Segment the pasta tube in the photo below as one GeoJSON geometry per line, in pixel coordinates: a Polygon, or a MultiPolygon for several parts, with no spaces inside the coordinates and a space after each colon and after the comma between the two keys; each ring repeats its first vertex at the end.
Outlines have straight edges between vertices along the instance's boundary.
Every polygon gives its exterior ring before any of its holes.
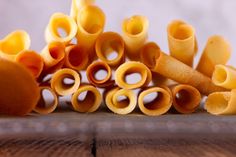
{"type": "Polygon", "coordinates": [[[0,40],[0,57],[11,60],[14,60],[16,56],[16,55],[25,50],[28,50],[30,46],[31,42],[30,37],[27,32],[26,32],[22,30],[19,30],[15,31],[6,36],[3,40],[0,40]]]}
{"type": "Polygon", "coordinates": [[[207,111],[208,112],[214,115],[235,115],[236,113],[236,91],[235,89],[230,92],[219,92],[213,93],[210,95],[208,97],[206,101],[205,107],[207,111]]]}
{"type": "Polygon", "coordinates": [[[76,92],[80,85],[80,74],[75,71],[74,70],[65,68],[65,69],[58,70],[55,74],[53,74],[51,81],[51,88],[59,95],[64,96],[72,94],[75,92],[76,92]],[[66,79],[68,79],[72,81],[72,83],[70,82],[66,82],[66,79]]]}
{"type": "Polygon", "coordinates": [[[28,70],[21,65],[20,64],[5,60],[0,58],[0,113],[3,114],[13,115],[20,116],[26,115],[31,112],[36,105],[39,99],[40,95],[39,88],[36,81],[35,80],[28,70]]]}
{"type": "Polygon", "coordinates": [[[102,102],[102,96],[99,91],[98,89],[93,86],[89,85],[82,85],[73,95],[71,99],[72,106],[75,111],[82,112],[89,112],[87,113],[95,112],[100,106],[102,102]],[[80,96],[83,96],[83,93],[87,95],[81,101],[80,96]]]}
{"type": "Polygon", "coordinates": [[[123,63],[125,58],[124,53],[125,45],[124,47],[124,42],[122,38],[118,33],[110,32],[106,32],[102,34],[98,37],[98,38],[95,45],[96,53],[99,59],[107,63],[109,66],[116,67],[123,63]],[[112,54],[114,51],[117,55],[114,59],[110,59],[108,58],[110,54],[112,54]]]}
{"type": "Polygon", "coordinates": [[[54,13],[51,17],[48,25],[46,28],[45,34],[45,38],[47,43],[56,42],[60,42],[65,44],[65,45],[69,44],[72,39],[76,36],[77,31],[77,27],[76,23],[73,18],[66,15],[62,13],[54,13]],[[60,29],[64,31],[65,32],[65,36],[61,35],[59,31],[60,31],[60,29]]]}
{"type": "Polygon", "coordinates": [[[215,65],[222,64],[226,64],[230,58],[232,50],[230,45],[223,37],[219,36],[213,36],[208,39],[208,40],[204,50],[197,67],[196,70],[197,70],[205,75],[209,77],[211,77],[215,67],[215,65]]]}
{"type": "MultiPolygon", "coordinates": [[[[34,109],[35,112],[41,114],[47,114],[51,113],[55,111],[58,105],[58,96],[56,94],[50,87],[42,86],[41,88],[40,86],[40,91],[41,95],[40,99],[38,103],[34,109]],[[53,99],[52,103],[51,101],[50,103],[49,100],[45,98],[44,97],[43,92],[46,91],[50,93],[53,99]]],[[[49,97],[49,95],[46,96],[49,97]]]]}
{"type": "Polygon", "coordinates": [[[173,100],[173,107],[180,113],[187,114],[195,112],[199,106],[201,101],[201,95],[199,91],[195,88],[191,86],[187,85],[177,85],[172,88],[173,100]]]}
{"type": "Polygon", "coordinates": [[[126,53],[129,58],[133,60],[139,60],[139,52],[142,47],[146,41],[148,37],[148,32],[149,22],[147,18],[143,16],[137,15],[136,15],[124,20],[122,26],[123,38],[125,42],[126,48],[126,53]]]}
{"type": "Polygon", "coordinates": [[[141,111],[145,114],[149,116],[158,116],[164,114],[169,111],[170,107],[171,109],[172,101],[172,97],[170,92],[169,91],[162,88],[157,87],[154,87],[146,89],[145,90],[141,92],[138,98],[138,104],[141,111]],[[151,94],[155,94],[156,92],[157,96],[151,101],[146,102],[145,99],[146,97],[149,101],[150,99],[151,94]]]}
{"type": "Polygon", "coordinates": [[[215,69],[212,76],[213,83],[219,86],[229,89],[236,89],[236,69],[233,68],[228,66],[221,65],[217,65],[216,64],[215,69]]]}
{"type": "Polygon", "coordinates": [[[195,32],[194,28],[190,25],[189,25],[182,21],[178,20],[174,21],[173,21],[169,24],[167,29],[168,37],[169,48],[171,56],[188,65],[192,67],[193,65],[193,63],[194,57],[198,49],[198,47],[196,39],[195,32]]]}
{"type": "Polygon", "coordinates": [[[105,94],[105,99],[106,105],[111,111],[117,114],[125,115],[130,113],[135,109],[137,102],[137,98],[135,94],[132,90],[125,89],[121,89],[117,87],[111,90],[107,91],[106,96],[105,94]]]}
{"type": "Polygon", "coordinates": [[[112,76],[112,71],[108,64],[107,64],[104,62],[95,62],[91,64],[87,69],[86,73],[88,81],[93,85],[97,87],[108,87],[114,84],[114,82],[115,81],[111,80],[112,76]],[[100,78],[96,77],[96,74],[101,70],[107,71],[105,72],[107,73],[106,76],[104,78],[100,78]]]}
{"type": "Polygon", "coordinates": [[[115,79],[116,83],[120,88],[129,89],[134,89],[142,87],[148,86],[152,79],[152,74],[150,70],[143,64],[139,62],[131,61],[132,62],[127,62],[123,64],[116,70],[115,75],[115,79]],[[140,74],[141,78],[138,82],[134,83],[129,83],[126,78],[128,75],[135,74],[135,73],[140,74]]]}

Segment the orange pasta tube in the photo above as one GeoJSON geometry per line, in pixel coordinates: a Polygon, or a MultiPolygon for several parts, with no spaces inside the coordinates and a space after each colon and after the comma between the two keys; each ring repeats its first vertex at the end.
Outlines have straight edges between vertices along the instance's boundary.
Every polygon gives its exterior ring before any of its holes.
{"type": "Polygon", "coordinates": [[[134,89],[142,87],[148,86],[152,79],[152,74],[150,70],[143,64],[139,62],[131,61],[132,62],[127,62],[123,64],[116,70],[115,75],[115,80],[118,86],[125,89],[134,89]],[[128,75],[135,74],[135,73],[140,74],[141,78],[138,82],[134,83],[129,83],[126,78],[128,75]]]}
{"type": "Polygon", "coordinates": [[[226,64],[230,58],[232,49],[231,48],[230,44],[224,38],[220,36],[213,36],[208,39],[208,40],[204,50],[197,67],[196,70],[197,70],[205,75],[209,77],[211,77],[215,67],[215,65],[220,64],[226,64]]]}
{"type": "Polygon", "coordinates": [[[124,20],[122,26],[123,38],[125,42],[126,46],[126,53],[129,58],[133,60],[139,60],[139,51],[146,41],[148,37],[148,32],[149,22],[147,18],[143,16],[137,15],[136,15],[124,20]]]}
{"type": "Polygon", "coordinates": [[[56,94],[50,87],[49,87],[44,86],[40,87],[41,96],[39,101],[35,108],[34,107],[34,111],[40,114],[47,114],[51,113],[56,110],[56,109],[58,105],[58,96],[56,94]],[[45,96],[44,98],[43,92],[45,91],[50,92],[45,96]],[[52,97],[52,102],[49,102],[49,93],[52,97]]]}
{"type": "Polygon", "coordinates": [[[205,107],[207,111],[208,112],[215,115],[235,115],[236,113],[236,91],[235,89],[230,92],[219,92],[213,93],[210,95],[208,97],[206,101],[205,107]]]}
{"type": "Polygon", "coordinates": [[[32,73],[35,78],[38,78],[40,75],[43,69],[44,63],[43,59],[42,58],[38,53],[37,55],[37,52],[27,50],[21,53],[16,56],[16,62],[17,62],[23,65],[32,73]]]}
{"type": "Polygon", "coordinates": [[[30,38],[27,32],[26,32],[22,30],[18,30],[16,31],[15,31],[6,36],[3,40],[0,40],[0,57],[7,59],[14,60],[16,56],[16,55],[25,50],[29,49],[31,42],[30,38]]]}
{"type": "Polygon", "coordinates": [[[48,25],[45,32],[45,38],[47,42],[47,43],[56,42],[61,42],[67,45],[68,44],[69,44],[72,39],[76,36],[77,31],[77,27],[76,23],[73,18],[66,15],[62,13],[54,13],[51,17],[48,25]],[[60,31],[60,29],[65,32],[65,36],[59,33],[62,33],[58,31],[60,31]]]}
{"type": "Polygon", "coordinates": [[[111,80],[112,75],[112,71],[108,64],[107,64],[104,62],[95,62],[93,63],[88,67],[86,72],[88,80],[92,85],[99,87],[108,87],[114,84],[114,82],[115,81],[111,80]],[[96,75],[100,70],[102,70],[106,71],[106,76],[103,78],[97,78],[96,75]]]}
{"type": "Polygon", "coordinates": [[[113,67],[116,67],[123,63],[125,58],[124,53],[124,48],[125,50],[124,43],[124,42],[122,38],[119,34],[112,32],[105,32],[98,37],[95,47],[98,58],[105,62],[109,65],[113,67]],[[109,59],[109,55],[113,53],[114,51],[117,55],[115,58],[111,59],[109,59]]]}
{"type": "Polygon", "coordinates": [[[99,91],[98,89],[93,86],[89,85],[82,85],[73,95],[71,100],[72,106],[75,111],[82,112],[89,112],[87,113],[95,112],[100,106],[102,102],[102,96],[99,91]],[[80,96],[84,96],[82,95],[85,94],[85,97],[82,99],[80,99],[80,96]]]}
{"type": "Polygon", "coordinates": [[[75,71],[74,70],[65,68],[65,69],[58,70],[57,72],[53,74],[51,81],[51,88],[59,95],[64,96],[72,94],[75,92],[76,92],[80,85],[80,74],[75,71]]]}
{"type": "Polygon", "coordinates": [[[137,102],[137,98],[135,94],[132,90],[125,89],[121,89],[117,87],[111,90],[107,91],[105,98],[106,106],[113,112],[117,114],[125,115],[130,113],[135,109],[137,102]]]}
{"type": "Polygon", "coordinates": [[[145,114],[149,116],[158,116],[164,114],[169,111],[170,107],[171,109],[172,102],[172,98],[170,92],[162,88],[157,87],[153,87],[151,88],[150,88],[143,90],[140,94],[138,98],[138,104],[141,111],[145,114]],[[157,96],[151,102],[150,99],[151,94],[157,94],[157,96]],[[146,101],[147,100],[149,101],[146,101]]]}
{"type": "Polygon", "coordinates": [[[21,65],[20,64],[5,60],[0,58],[0,113],[3,114],[13,115],[20,116],[26,115],[31,112],[36,105],[39,99],[40,95],[39,89],[37,83],[33,77],[27,69],[21,65]]]}
{"type": "Polygon", "coordinates": [[[199,106],[201,101],[201,95],[199,91],[195,88],[191,86],[187,85],[177,85],[172,88],[173,100],[173,107],[180,113],[187,114],[195,112],[199,106]]]}
{"type": "Polygon", "coordinates": [[[182,21],[178,20],[174,21],[169,24],[167,29],[168,37],[169,48],[171,56],[192,67],[193,65],[193,63],[194,57],[198,49],[197,40],[196,42],[195,32],[194,28],[190,25],[189,25],[182,21]]]}

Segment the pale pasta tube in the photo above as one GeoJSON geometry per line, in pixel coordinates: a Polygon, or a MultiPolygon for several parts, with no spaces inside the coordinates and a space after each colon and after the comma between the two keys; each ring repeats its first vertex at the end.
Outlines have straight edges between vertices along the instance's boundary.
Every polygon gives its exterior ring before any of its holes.
{"type": "Polygon", "coordinates": [[[184,22],[179,20],[174,20],[176,21],[172,21],[168,26],[167,30],[169,47],[170,52],[171,56],[192,67],[193,65],[193,63],[194,57],[198,49],[197,40],[196,42],[195,32],[194,28],[190,25],[184,22]]]}
{"type": "Polygon", "coordinates": [[[14,60],[16,56],[16,55],[25,50],[28,50],[30,46],[31,42],[30,37],[27,32],[26,32],[22,30],[19,30],[15,31],[6,36],[4,39],[0,40],[0,57],[11,60],[14,60]]]}
{"type": "Polygon", "coordinates": [[[65,45],[69,44],[72,39],[76,36],[77,30],[77,26],[75,21],[73,18],[62,13],[54,13],[51,17],[48,25],[46,28],[45,34],[45,38],[47,43],[56,42],[61,42],[65,44],[65,45]],[[59,31],[63,31],[65,33],[65,37],[63,34],[59,34],[62,33],[59,31]]]}
{"type": "Polygon", "coordinates": [[[116,67],[123,63],[125,59],[124,52],[125,48],[123,39],[122,38],[118,33],[112,32],[106,32],[102,34],[101,34],[96,41],[95,47],[96,53],[99,59],[105,62],[109,65],[113,67],[116,67]],[[109,60],[109,55],[112,55],[112,53],[116,53],[116,55],[114,58],[110,59],[109,60]]]}
{"type": "Polygon", "coordinates": [[[65,68],[65,69],[58,70],[57,72],[53,74],[51,81],[51,88],[59,95],[64,96],[72,94],[75,92],[76,92],[80,85],[80,74],[75,71],[74,70],[65,68]]]}
{"type": "Polygon", "coordinates": [[[173,101],[173,107],[180,113],[187,114],[195,112],[198,108],[200,104],[201,100],[201,95],[199,91],[195,88],[191,86],[187,85],[185,85],[181,84],[181,85],[174,86],[172,89],[173,101]]]}
{"type": "Polygon", "coordinates": [[[204,50],[197,67],[196,70],[197,70],[205,75],[209,77],[211,77],[215,67],[215,65],[222,64],[226,64],[230,58],[232,50],[230,45],[223,37],[219,36],[213,36],[208,39],[208,40],[204,50]]]}
{"type": "Polygon", "coordinates": [[[47,114],[51,113],[55,111],[58,105],[58,97],[54,91],[49,87],[45,86],[41,86],[40,89],[41,96],[39,101],[35,108],[34,107],[34,112],[41,114],[47,114]],[[49,94],[50,92],[50,94],[52,98],[52,102],[49,102],[49,94]],[[45,91],[49,92],[45,97],[44,96],[43,92],[45,91]],[[46,96],[47,98],[47,99],[45,98],[46,96]]]}
{"type": "Polygon", "coordinates": [[[89,113],[94,112],[98,110],[102,102],[102,96],[99,91],[98,89],[93,86],[89,85],[82,85],[73,95],[71,99],[72,106],[75,111],[81,112],[85,112],[89,113]],[[80,98],[83,97],[83,94],[85,94],[84,98],[80,98]]]}
{"type": "Polygon", "coordinates": [[[229,89],[236,89],[236,69],[233,68],[229,66],[220,65],[216,65],[215,68],[214,73],[213,71],[212,79],[213,83],[219,86],[229,89]]]}
{"type": "Polygon", "coordinates": [[[125,115],[130,113],[135,109],[137,102],[137,98],[135,94],[132,90],[125,89],[121,89],[118,87],[116,87],[111,90],[107,91],[106,95],[105,96],[105,103],[108,108],[113,112],[117,114],[125,115]]]}
{"type": "Polygon", "coordinates": [[[34,78],[27,69],[18,63],[11,62],[0,58],[0,113],[3,114],[22,116],[27,114],[31,112],[36,105],[40,97],[39,87],[38,87],[37,83],[34,78]]]}
{"type": "Polygon", "coordinates": [[[143,16],[137,15],[136,15],[124,20],[122,26],[123,38],[125,42],[126,48],[126,53],[129,58],[133,60],[139,60],[139,52],[142,47],[146,41],[148,37],[148,32],[149,22],[147,18],[143,16]]]}
{"type": "Polygon", "coordinates": [[[122,64],[116,71],[115,74],[115,80],[117,85],[122,88],[127,89],[134,89],[142,87],[144,87],[148,86],[152,79],[152,74],[148,67],[146,67],[143,63],[132,61],[122,64]],[[139,82],[131,83],[127,82],[127,78],[125,77],[132,74],[139,74],[141,78],[137,81],[139,82]]]}
{"type": "Polygon", "coordinates": [[[208,112],[214,115],[235,115],[236,113],[236,91],[235,89],[230,92],[219,92],[213,93],[210,95],[208,97],[206,101],[205,107],[207,111],[208,112]]]}
{"type": "Polygon", "coordinates": [[[111,80],[112,76],[112,71],[108,64],[104,62],[98,61],[93,63],[87,68],[86,73],[88,81],[93,85],[97,87],[108,87],[112,85],[114,85],[114,80],[111,80]],[[101,70],[106,72],[106,76],[104,77],[97,78],[99,77],[97,76],[96,78],[96,74],[100,71],[101,71],[101,70]]]}
{"type": "Polygon", "coordinates": [[[138,98],[138,104],[141,111],[145,114],[149,116],[158,116],[164,114],[168,112],[172,105],[172,98],[171,93],[167,90],[163,88],[156,87],[152,87],[144,90],[141,92],[138,98]],[[151,102],[150,100],[151,94],[157,94],[155,98],[151,102]],[[149,101],[146,101],[147,100],[149,101]]]}

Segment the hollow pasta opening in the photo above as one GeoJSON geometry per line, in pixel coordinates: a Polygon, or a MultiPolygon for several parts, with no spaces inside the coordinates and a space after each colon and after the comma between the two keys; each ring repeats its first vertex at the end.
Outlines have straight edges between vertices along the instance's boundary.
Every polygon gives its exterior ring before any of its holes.
{"type": "Polygon", "coordinates": [[[81,64],[85,58],[84,57],[84,53],[80,48],[76,47],[72,49],[71,50],[69,53],[68,57],[69,61],[72,66],[76,67],[80,65],[81,65],[81,64]]]}
{"type": "Polygon", "coordinates": [[[213,95],[208,97],[208,99],[206,103],[206,107],[209,113],[210,112],[216,114],[223,112],[228,106],[229,100],[230,99],[226,98],[223,94],[215,94],[213,95]]]}
{"type": "Polygon", "coordinates": [[[144,28],[143,23],[143,21],[141,19],[135,18],[133,18],[129,20],[126,27],[127,32],[132,35],[137,35],[143,32],[143,26],[144,28]]]}
{"type": "Polygon", "coordinates": [[[64,18],[55,18],[52,24],[53,24],[52,26],[54,35],[55,35],[60,38],[66,38],[68,35],[69,37],[69,35],[71,31],[71,24],[69,20],[64,18]]]}
{"type": "Polygon", "coordinates": [[[44,108],[42,109],[47,108],[53,107],[52,106],[55,102],[56,101],[54,96],[51,91],[47,89],[45,89],[41,90],[41,94],[40,92],[41,96],[40,99],[36,107],[37,108],[44,108]]]}
{"type": "Polygon", "coordinates": [[[133,85],[139,83],[142,79],[142,77],[140,73],[136,72],[135,73],[131,73],[127,72],[125,75],[125,82],[128,84],[133,85]]]}
{"type": "Polygon", "coordinates": [[[195,91],[191,91],[184,89],[182,89],[176,93],[175,98],[174,98],[177,105],[182,108],[186,110],[191,110],[195,108],[197,104],[196,105],[196,101],[195,94],[192,93],[195,91]]]}
{"type": "Polygon", "coordinates": [[[128,107],[130,103],[130,100],[127,96],[123,95],[119,95],[116,99],[117,103],[115,103],[115,105],[116,107],[121,109],[124,108],[128,107]]]}
{"type": "Polygon", "coordinates": [[[87,111],[91,108],[92,108],[94,104],[96,99],[96,95],[94,94],[95,93],[89,90],[85,91],[84,91],[80,93],[79,94],[77,98],[78,106],[81,109],[79,110],[87,111]]]}
{"type": "Polygon", "coordinates": [[[106,79],[108,75],[108,73],[106,69],[99,69],[101,70],[97,70],[95,73],[95,75],[94,75],[96,80],[100,81],[106,79]]]}
{"type": "Polygon", "coordinates": [[[173,37],[180,40],[184,40],[189,38],[194,34],[192,33],[193,31],[191,27],[186,25],[183,25],[181,26],[174,32],[173,37]]]}
{"type": "Polygon", "coordinates": [[[143,101],[144,107],[148,109],[149,110],[156,110],[162,108],[165,103],[165,95],[163,93],[159,92],[153,92],[151,93],[150,93],[146,95],[145,96],[143,99],[143,101]]]}
{"type": "Polygon", "coordinates": [[[221,84],[225,82],[226,81],[228,74],[227,76],[227,72],[224,68],[217,66],[216,65],[215,72],[213,74],[214,81],[215,81],[221,84]]]}
{"type": "Polygon", "coordinates": [[[52,44],[50,45],[49,46],[49,52],[52,58],[56,60],[63,58],[64,54],[64,49],[58,44],[52,44]]]}
{"type": "Polygon", "coordinates": [[[62,81],[62,85],[64,89],[69,89],[75,85],[75,78],[71,75],[67,75],[63,77],[61,81],[62,81]]]}

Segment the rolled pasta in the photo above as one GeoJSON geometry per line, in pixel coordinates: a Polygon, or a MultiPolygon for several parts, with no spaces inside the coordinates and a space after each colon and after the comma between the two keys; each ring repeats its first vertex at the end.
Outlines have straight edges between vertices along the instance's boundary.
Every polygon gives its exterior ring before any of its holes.
{"type": "Polygon", "coordinates": [[[221,65],[217,65],[216,64],[215,69],[213,73],[212,78],[213,83],[219,86],[229,89],[236,89],[236,69],[229,66],[221,65]]]}
{"type": "Polygon", "coordinates": [[[173,101],[173,107],[180,113],[187,114],[195,112],[199,106],[201,101],[201,95],[199,91],[195,88],[191,86],[187,85],[185,85],[181,84],[181,85],[174,86],[172,89],[173,101]]]}
{"type": "Polygon", "coordinates": [[[51,81],[51,88],[59,95],[64,96],[72,94],[75,92],[76,92],[80,85],[80,74],[75,71],[71,69],[66,68],[64,69],[58,70],[57,72],[53,74],[51,81]],[[68,79],[73,82],[72,83],[70,82],[68,83],[66,79],[68,79]]]}
{"type": "Polygon", "coordinates": [[[194,28],[190,25],[180,20],[174,20],[176,21],[172,21],[168,26],[167,30],[169,47],[170,52],[171,56],[188,65],[192,67],[193,65],[193,63],[194,57],[198,49],[197,41],[196,39],[195,32],[194,28]]]}
{"type": "Polygon", "coordinates": [[[143,113],[149,116],[158,116],[164,114],[168,112],[172,105],[172,98],[171,93],[167,90],[163,88],[155,87],[151,87],[153,88],[150,88],[143,90],[140,94],[138,98],[138,103],[139,107],[142,112],[143,113]],[[145,98],[151,99],[150,98],[151,94],[155,94],[156,93],[157,95],[154,100],[146,102],[145,103],[145,98]]]}
{"type": "Polygon", "coordinates": [[[56,42],[60,42],[65,44],[65,45],[69,44],[72,39],[76,36],[77,30],[77,26],[75,21],[73,18],[62,13],[54,13],[51,17],[48,25],[46,28],[45,34],[45,38],[47,43],[56,42]],[[60,31],[60,29],[64,31],[65,32],[65,36],[61,35],[59,31],[60,31]]]}
{"type": "Polygon", "coordinates": [[[209,38],[206,45],[196,69],[197,70],[205,75],[211,78],[215,67],[215,65],[222,64],[226,64],[230,58],[232,50],[230,45],[223,37],[219,36],[216,35],[209,38]]]}
{"type": "MultiPolygon", "coordinates": [[[[54,91],[49,87],[45,86],[41,86],[40,89],[41,96],[39,101],[35,108],[34,107],[34,112],[41,114],[47,114],[51,113],[55,111],[58,105],[58,97],[54,91]],[[48,91],[52,97],[53,99],[53,101],[49,103],[49,100],[45,98],[44,97],[43,93],[44,91],[48,91]]],[[[49,95],[46,96],[49,97],[49,95]]]]}
{"type": "Polygon", "coordinates": [[[148,67],[146,67],[143,63],[132,61],[122,64],[116,71],[115,74],[115,81],[117,85],[121,88],[128,89],[134,89],[142,87],[144,87],[148,86],[152,79],[152,74],[148,67]],[[138,82],[134,83],[128,83],[126,79],[127,76],[131,74],[135,74],[136,73],[140,74],[141,78],[138,82]]]}
{"type": "Polygon", "coordinates": [[[208,97],[206,101],[205,107],[207,111],[208,112],[214,115],[235,115],[236,113],[236,91],[235,89],[230,92],[219,92],[213,93],[210,95],[208,97]]]}
{"type": "Polygon", "coordinates": [[[148,37],[148,32],[149,22],[147,18],[143,16],[137,15],[136,15],[124,20],[122,26],[123,38],[125,42],[126,48],[126,53],[129,58],[133,60],[139,60],[139,52],[142,47],[146,41],[148,37]]]}
{"type": "Polygon", "coordinates": [[[135,109],[137,102],[137,98],[135,94],[132,90],[125,89],[121,89],[118,87],[116,87],[106,92],[105,99],[105,103],[109,110],[117,114],[125,115],[130,113],[135,109]]]}
{"type": "Polygon", "coordinates": [[[86,73],[88,81],[93,85],[97,87],[108,87],[112,85],[114,85],[114,80],[111,80],[112,76],[112,71],[108,64],[104,62],[102,62],[98,61],[100,62],[95,62],[93,63],[87,68],[86,73]],[[106,76],[103,78],[97,78],[96,75],[100,70],[102,70],[106,71],[106,76]]]}
{"type": "Polygon", "coordinates": [[[96,41],[95,47],[96,53],[99,59],[107,63],[109,66],[116,67],[123,63],[125,58],[124,54],[124,50],[125,48],[123,39],[118,33],[112,32],[106,32],[102,34],[101,34],[96,41]],[[118,55],[113,59],[109,59],[108,56],[113,53],[114,52],[118,55]]]}
{"type": "Polygon", "coordinates": [[[89,113],[94,112],[98,110],[102,102],[102,96],[99,91],[98,89],[93,86],[89,85],[82,85],[73,95],[71,99],[72,106],[75,111],[81,112],[85,112],[89,113]],[[83,100],[80,99],[80,95],[84,94],[82,93],[86,94],[86,95],[83,100]]]}
{"type": "Polygon", "coordinates": [[[4,39],[0,40],[0,57],[11,60],[14,60],[17,54],[21,53],[22,51],[27,50],[29,49],[31,42],[30,37],[27,32],[26,32],[22,30],[19,30],[15,31],[6,36],[4,39]]]}

